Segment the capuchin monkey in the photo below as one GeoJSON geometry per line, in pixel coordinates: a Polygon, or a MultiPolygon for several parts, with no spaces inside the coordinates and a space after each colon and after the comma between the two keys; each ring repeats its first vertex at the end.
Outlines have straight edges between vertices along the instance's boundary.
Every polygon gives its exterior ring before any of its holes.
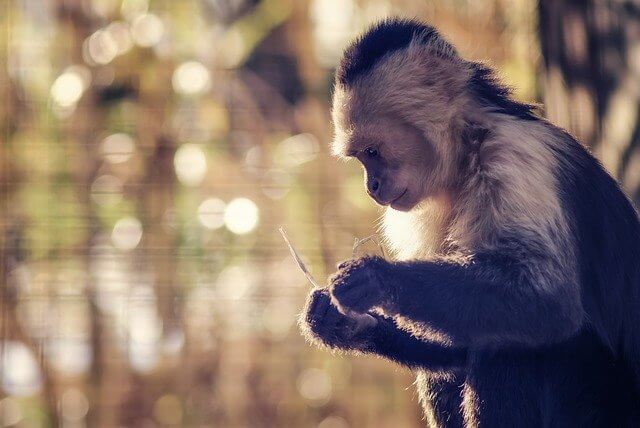
{"type": "Polygon", "coordinates": [[[303,333],[311,342],[335,350],[378,355],[417,371],[417,388],[428,425],[436,427],[478,426],[487,427],[640,427],[640,225],[634,209],[617,184],[583,146],[569,134],[538,116],[534,107],[514,100],[487,66],[463,59],[433,28],[416,21],[390,19],[373,26],[346,49],[336,73],[332,115],[335,129],[332,151],[340,157],[354,158],[363,165],[367,193],[385,208],[383,232],[398,261],[366,256],[341,263],[326,288],[312,291],[300,320],[303,333]],[[378,323],[363,328],[349,313],[370,313],[378,323]]]}

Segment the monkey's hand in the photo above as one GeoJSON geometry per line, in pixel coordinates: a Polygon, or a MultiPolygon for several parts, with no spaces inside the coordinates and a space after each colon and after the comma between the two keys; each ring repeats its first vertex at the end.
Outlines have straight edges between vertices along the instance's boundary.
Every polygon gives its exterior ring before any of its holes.
{"type": "Polygon", "coordinates": [[[359,313],[364,313],[376,306],[384,310],[392,308],[396,299],[389,281],[383,279],[385,268],[389,263],[380,257],[372,256],[367,256],[362,258],[349,260],[341,263],[338,267],[338,272],[331,277],[329,288],[331,293],[332,301],[342,313],[347,314],[351,311],[359,313]]]}
{"type": "Polygon", "coordinates": [[[305,308],[301,314],[299,322],[302,333],[315,344],[323,345],[332,349],[353,350],[365,351],[370,347],[375,327],[363,327],[356,319],[343,314],[332,304],[329,292],[325,289],[314,289],[309,296],[305,308]]]}

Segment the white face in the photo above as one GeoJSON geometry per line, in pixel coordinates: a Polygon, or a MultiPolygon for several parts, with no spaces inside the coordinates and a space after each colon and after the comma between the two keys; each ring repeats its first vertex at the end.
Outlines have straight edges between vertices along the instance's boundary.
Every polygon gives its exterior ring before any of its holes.
{"type": "Polygon", "coordinates": [[[435,150],[418,129],[403,123],[399,120],[381,116],[378,120],[361,123],[353,123],[344,137],[348,139],[343,155],[355,158],[364,166],[365,189],[378,204],[402,211],[410,211],[433,192],[433,172],[437,162],[435,150]]]}

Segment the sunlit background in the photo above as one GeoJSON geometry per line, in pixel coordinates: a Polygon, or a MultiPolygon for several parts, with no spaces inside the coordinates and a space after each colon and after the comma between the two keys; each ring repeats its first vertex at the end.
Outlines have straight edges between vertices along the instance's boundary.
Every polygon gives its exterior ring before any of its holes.
{"type": "Polygon", "coordinates": [[[113,427],[119,426],[258,427],[418,427],[423,423],[409,372],[377,359],[340,357],[309,347],[297,332],[296,318],[310,287],[293,262],[276,228],[283,225],[318,279],[325,279],[339,260],[349,257],[354,238],[373,234],[380,214],[363,192],[359,168],[329,158],[327,147],[331,134],[328,113],[332,73],[344,44],[370,23],[389,14],[416,16],[434,23],[469,58],[486,60],[498,67],[519,98],[546,104],[547,115],[585,140],[637,201],[639,182],[640,7],[634,1],[433,0],[1,0],[0,13],[0,426],[113,427]]]}

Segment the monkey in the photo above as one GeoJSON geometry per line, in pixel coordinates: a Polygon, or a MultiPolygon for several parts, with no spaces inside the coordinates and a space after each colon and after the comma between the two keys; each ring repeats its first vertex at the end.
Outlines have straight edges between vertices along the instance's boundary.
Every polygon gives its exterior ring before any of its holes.
{"type": "Polygon", "coordinates": [[[381,231],[395,257],[391,261],[373,255],[343,261],[325,288],[312,290],[300,317],[301,332],[315,345],[341,352],[380,356],[417,372],[417,390],[428,426],[438,427],[640,426],[640,224],[636,211],[617,183],[581,143],[566,131],[544,119],[537,106],[517,101],[489,65],[465,59],[431,26],[416,20],[391,17],[372,26],[346,48],[335,72],[331,114],[335,132],[330,151],[341,159],[355,159],[363,166],[365,191],[384,209],[381,231]],[[361,328],[349,313],[371,313],[377,324],[361,328]]]}

